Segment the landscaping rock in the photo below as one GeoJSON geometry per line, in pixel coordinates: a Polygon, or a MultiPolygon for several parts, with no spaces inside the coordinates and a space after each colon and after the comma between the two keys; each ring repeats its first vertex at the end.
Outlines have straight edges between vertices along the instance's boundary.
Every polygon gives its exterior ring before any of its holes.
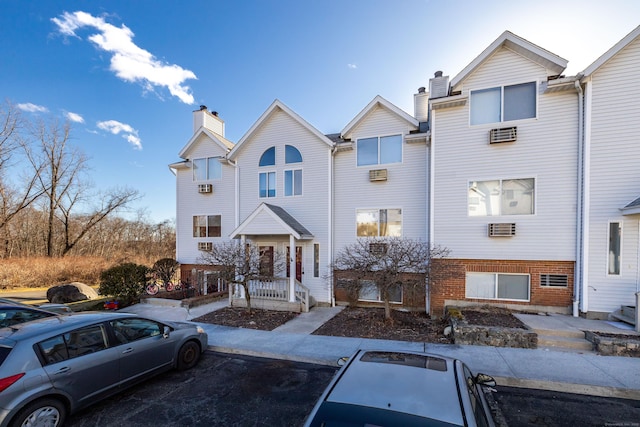
{"type": "Polygon", "coordinates": [[[585,331],[585,335],[586,339],[594,344],[595,350],[601,355],[619,356],[636,357],[640,357],[640,335],[609,334],[589,331],[585,331]]]}
{"type": "Polygon", "coordinates": [[[52,287],[47,290],[47,300],[52,303],[68,303],[89,300],[99,298],[97,291],[93,288],[85,284],[78,282],[73,282],[73,283],[58,285],[52,287]]]}

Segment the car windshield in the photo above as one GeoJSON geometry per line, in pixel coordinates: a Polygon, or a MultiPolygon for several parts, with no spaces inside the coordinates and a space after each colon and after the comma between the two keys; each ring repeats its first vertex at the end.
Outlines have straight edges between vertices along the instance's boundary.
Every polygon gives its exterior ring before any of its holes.
{"type": "Polygon", "coordinates": [[[42,311],[34,310],[16,306],[17,307],[2,307],[0,310],[0,328],[9,327],[13,325],[22,323],[46,317],[52,316],[55,314],[42,311]]]}

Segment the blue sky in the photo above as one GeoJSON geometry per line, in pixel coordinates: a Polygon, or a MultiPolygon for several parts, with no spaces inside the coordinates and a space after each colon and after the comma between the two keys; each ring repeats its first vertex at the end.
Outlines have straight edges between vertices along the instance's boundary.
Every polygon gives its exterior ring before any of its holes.
{"type": "Polygon", "coordinates": [[[640,2],[635,0],[583,1],[368,0],[196,1],[181,2],[164,0],[50,1],[0,0],[0,96],[19,106],[29,118],[53,117],[72,122],[72,141],[90,157],[91,176],[96,188],[133,187],[145,196],[132,207],[145,210],[149,219],[158,222],[175,217],[175,179],[167,165],[179,160],[178,153],[192,135],[192,111],[205,104],[226,122],[226,138],[236,142],[277,97],[323,133],[338,132],[378,94],[412,115],[414,94],[438,69],[453,77],[506,29],[568,60],[567,76],[581,71],[640,23],[640,2]]]}

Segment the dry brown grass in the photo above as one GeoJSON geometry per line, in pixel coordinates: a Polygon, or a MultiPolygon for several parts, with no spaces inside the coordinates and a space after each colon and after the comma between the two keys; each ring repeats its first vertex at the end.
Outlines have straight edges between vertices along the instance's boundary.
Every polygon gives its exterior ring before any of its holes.
{"type": "Polygon", "coordinates": [[[32,258],[13,258],[0,260],[0,290],[6,290],[20,288],[38,288],[76,281],[92,285],[99,285],[100,273],[104,270],[116,264],[112,261],[98,257],[70,257],[58,258],[34,257],[32,258]]]}

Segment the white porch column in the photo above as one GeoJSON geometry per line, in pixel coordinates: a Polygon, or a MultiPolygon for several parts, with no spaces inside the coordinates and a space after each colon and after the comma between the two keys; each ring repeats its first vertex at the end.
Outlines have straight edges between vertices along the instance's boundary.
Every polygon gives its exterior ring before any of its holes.
{"type": "Polygon", "coordinates": [[[296,268],[296,253],[295,240],[294,236],[290,234],[289,245],[290,248],[289,253],[289,270],[290,274],[289,281],[289,302],[295,302],[295,290],[296,268]]]}

